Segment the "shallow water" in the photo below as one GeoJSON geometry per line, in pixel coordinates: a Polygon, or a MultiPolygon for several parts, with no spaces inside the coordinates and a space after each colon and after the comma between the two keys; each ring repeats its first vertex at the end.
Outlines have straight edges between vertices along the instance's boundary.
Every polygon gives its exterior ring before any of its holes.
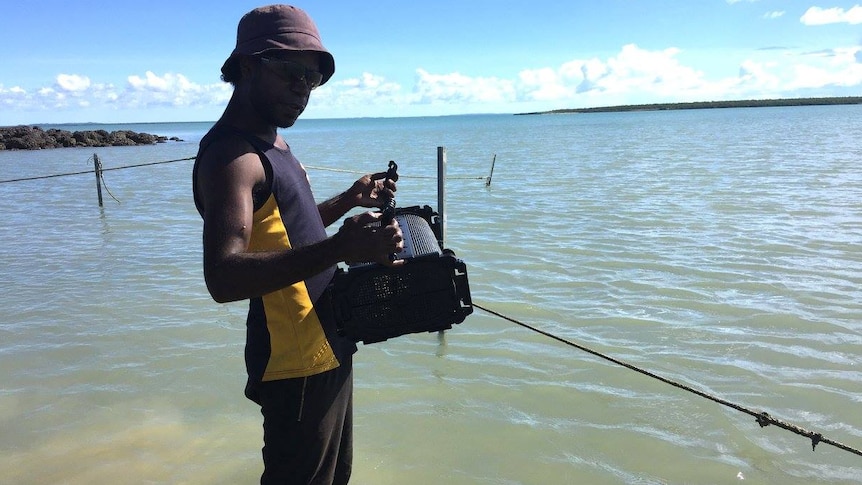
{"type": "MultiPolygon", "coordinates": [[[[391,158],[399,162],[399,205],[436,205],[436,146],[447,147],[447,245],[467,262],[473,298],[482,306],[703,391],[862,448],[862,308],[862,152],[859,105],[541,116],[502,116],[302,121],[284,134],[308,169],[319,199],[336,194],[359,175],[343,171],[383,171],[391,158]],[[496,161],[491,187],[484,185],[494,154],[496,161]]],[[[207,296],[200,269],[200,222],[190,197],[190,160],[105,172],[105,208],[97,207],[93,173],[0,185],[0,349],[0,466],[8,483],[254,483],[260,473],[260,419],[256,407],[242,396],[245,304],[217,305],[207,296]]],[[[810,441],[773,426],[761,429],[753,418],[564,345],[479,310],[443,337],[426,333],[361,347],[356,357],[356,454],[353,484],[732,483],[797,484],[862,482],[862,458],[822,443],[812,453],[810,441]]],[[[107,168],[191,157],[207,124],[132,125],[135,129],[187,140],[154,146],[0,153],[0,180],[90,170],[95,152],[107,168]]]]}

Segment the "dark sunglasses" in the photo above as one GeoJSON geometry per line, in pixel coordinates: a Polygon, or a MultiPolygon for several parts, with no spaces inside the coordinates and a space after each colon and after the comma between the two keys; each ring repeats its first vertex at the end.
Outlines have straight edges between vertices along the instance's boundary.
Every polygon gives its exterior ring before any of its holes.
{"type": "Polygon", "coordinates": [[[320,86],[323,80],[323,75],[319,72],[308,68],[302,64],[293,61],[259,57],[261,63],[287,82],[304,82],[308,89],[312,90],[320,86]]]}

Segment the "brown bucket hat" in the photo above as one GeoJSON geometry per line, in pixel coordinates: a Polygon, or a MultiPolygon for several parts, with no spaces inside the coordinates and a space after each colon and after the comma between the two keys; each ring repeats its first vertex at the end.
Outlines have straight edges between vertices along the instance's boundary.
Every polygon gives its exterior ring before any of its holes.
{"type": "Polygon", "coordinates": [[[222,74],[229,70],[229,65],[239,55],[256,55],[276,52],[282,50],[316,52],[320,54],[320,70],[323,77],[321,84],[326,83],[335,71],[334,58],[322,44],[317,27],[309,15],[299,8],[288,5],[271,5],[257,8],[244,15],[239,22],[237,32],[237,45],[222,67],[222,74]]]}

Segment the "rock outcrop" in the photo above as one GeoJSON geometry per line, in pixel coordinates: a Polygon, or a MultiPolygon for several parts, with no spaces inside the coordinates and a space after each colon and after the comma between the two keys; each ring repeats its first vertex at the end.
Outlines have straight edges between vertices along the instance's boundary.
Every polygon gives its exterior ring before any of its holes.
{"type": "Polygon", "coordinates": [[[69,131],[57,129],[44,130],[37,126],[16,126],[14,127],[0,127],[0,150],[29,150],[71,147],[96,147],[149,145],[171,141],[183,141],[176,137],[167,137],[143,133],[139,133],[128,130],[119,130],[111,132],[104,130],[69,131]]]}

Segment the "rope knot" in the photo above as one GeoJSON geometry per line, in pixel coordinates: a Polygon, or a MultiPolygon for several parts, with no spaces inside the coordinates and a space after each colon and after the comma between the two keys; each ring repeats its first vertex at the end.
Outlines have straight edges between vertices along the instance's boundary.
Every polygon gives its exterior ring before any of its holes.
{"type": "Polygon", "coordinates": [[[812,451],[815,451],[817,444],[819,444],[823,438],[822,434],[820,433],[815,433],[811,435],[812,449],[812,451]]]}
{"type": "Polygon", "coordinates": [[[757,422],[760,426],[762,428],[767,426],[771,424],[772,420],[771,416],[766,412],[761,412],[756,418],[757,422]]]}

